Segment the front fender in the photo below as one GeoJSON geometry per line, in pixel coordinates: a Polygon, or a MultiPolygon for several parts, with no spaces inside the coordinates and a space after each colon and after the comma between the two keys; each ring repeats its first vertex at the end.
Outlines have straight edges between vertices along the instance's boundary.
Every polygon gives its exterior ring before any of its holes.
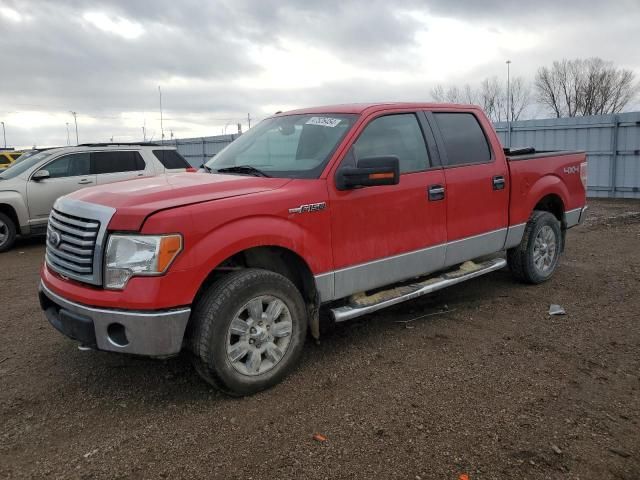
{"type": "Polygon", "coordinates": [[[0,205],[6,205],[12,208],[15,212],[18,219],[20,229],[22,234],[29,233],[24,230],[29,227],[28,226],[29,217],[27,205],[25,203],[22,195],[18,191],[12,190],[5,191],[0,191],[0,205]]]}
{"type": "Polygon", "coordinates": [[[209,273],[230,257],[245,250],[256,247],[273,246],[287,249],[295,253],[305,261],[312,272],[317,273],[327,269],[331,263],[330,252],[330,246],[322,243],[323,236],[315,233],[292,220],[275,216],[261,215],[242,218],[217,227],[209,232],[193,245],[192,252],[193,257],[192,261],[196,268],[199,285],[205,280],[209,273]]]}

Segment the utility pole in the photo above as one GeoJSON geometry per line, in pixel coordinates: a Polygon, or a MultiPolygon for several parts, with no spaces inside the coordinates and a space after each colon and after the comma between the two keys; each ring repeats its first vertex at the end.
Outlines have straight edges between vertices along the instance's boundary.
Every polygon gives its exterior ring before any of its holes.
{"type": "Polygon", "coordinates": [[[147,141],[146,134],[146,118],[144,118],[144,122],[142,127],[143,137],[143,141],[145,142],[147,141]]]}
{"type": "Polygon", "coordinates": [[[70,144],[70,139],[69,126],[69,122],[65,122],[66,126],[67,140],[67,146],[71,145],[70,144]]]}
{"type": "Polygon", "coordinates": [[[247,114],[248,129],[252,128],[251,127],[251,120],[250,113],[247,114]]]}
{"type": "Polygon", "coordinates": [[[158,86],[159,96],[160,115],[161,131],[161,137],[162,141],[164,141],[165,135],[164,136],[163,124],[163,120],[162,101],[162,97],[161,88],[162,87],[158,86]]]}
{"type": "Polygon", "coordinates": [[[74,118],[76,135],[76,145],[80,144],[79,143],[78,129],[77,120],[77,112],[73,111],[70,111],[74,118]]]}
{"type": "Polygon", "coordinates": [[[6,140],[6,137],[5,124],[3,120],[2,122],[0,122],[2,125],[3,133],[4,145],[5,150],[7,146],[6,140]]]}
{"type": "Polygon", "coordinates": [[[511,60],[506,60],[507,68],[507,117],[508,139],[508,147],[511,148],[511,136],[510,111],[511,94],[510,91],[510,68],[511,60]]]}

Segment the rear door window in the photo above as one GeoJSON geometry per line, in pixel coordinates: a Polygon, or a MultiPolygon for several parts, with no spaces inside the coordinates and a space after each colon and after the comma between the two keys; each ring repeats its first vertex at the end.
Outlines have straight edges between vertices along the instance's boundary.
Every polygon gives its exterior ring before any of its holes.
{"type": "Polygon", "coordinates": [[[91,154],[92,158],[92,163],[93,173],[98,174],[104,174],[128,172],[145,170],[145,163],[139,153],[134,151],[114,151],[112,152],[95,152],[91,154]]]}
{"type": "Polygon", "coordinates": [[[189,163],[175,150],[161,149],[156,150],[152,150],[154,155],[166,169],[185,169],[190,167],[189,163]]]}
{"type": "Polygon", "coordinates": [[[488,163],[492,160],[491,151],[487,139],[476,117],[470,113],[454,113],[444,112],[438,113],[434,112],[434,116],[437,126],[440,131],[446,152],[447,162],[448,166],[483,163],[488,163]]]}

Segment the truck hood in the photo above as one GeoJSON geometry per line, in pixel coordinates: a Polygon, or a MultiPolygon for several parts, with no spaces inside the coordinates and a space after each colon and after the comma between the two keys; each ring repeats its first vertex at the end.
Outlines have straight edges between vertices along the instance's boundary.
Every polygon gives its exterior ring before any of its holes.
{"type": "Polygon", "coordinates": [[[115,208],[116,212],[112,224],[116,221],[118,230],[136,230],[140,228],[145,218],[154,212],[186,205],[257,193],[277,189],[288,183],[290,179],[197,173],[180,173],[123,181],[80,190],[69,195],[70,198],[90,203],[98,204],[115,208]]]}

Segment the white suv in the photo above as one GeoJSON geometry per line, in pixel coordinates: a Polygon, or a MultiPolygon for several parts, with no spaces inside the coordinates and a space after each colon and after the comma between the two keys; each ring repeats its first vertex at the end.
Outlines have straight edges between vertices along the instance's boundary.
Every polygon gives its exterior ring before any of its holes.
{"type": "Polygon", "coordinates": [[[12,247],[17,235],[28,236],[46,233],[48,216],[57,198],[83,188],[117,181],[177,172],[183,172],[191,166],[173,147],[144,143],[142,144],[90,144],[46,150],[32,156],[12,166],[0,174],[0,252],[8,250],[12,247]]]}

